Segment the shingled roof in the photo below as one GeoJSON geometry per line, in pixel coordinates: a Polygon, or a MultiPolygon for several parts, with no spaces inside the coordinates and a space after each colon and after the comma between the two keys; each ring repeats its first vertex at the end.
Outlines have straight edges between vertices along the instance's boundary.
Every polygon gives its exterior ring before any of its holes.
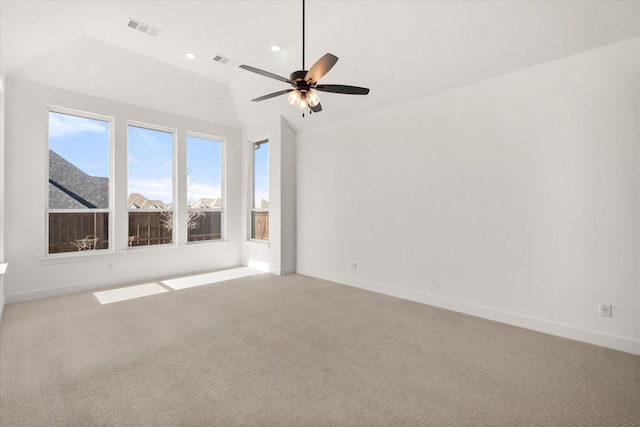
{"type": "Polygon", "coordinates": [[[170,207],[160,200],[150,200],[145,197],[139,193],[131,193],[128,197],[128,209],[166,209],[170,207]]]}
{"type": "Polygon", "coordinates": [[[67,209],[90,208],[108,209],[109,205],[109,179],[106,177],[95,177],[87,174],[59,155],[54,151],[49,149],[49,208],[54,209],[67,209]]]}

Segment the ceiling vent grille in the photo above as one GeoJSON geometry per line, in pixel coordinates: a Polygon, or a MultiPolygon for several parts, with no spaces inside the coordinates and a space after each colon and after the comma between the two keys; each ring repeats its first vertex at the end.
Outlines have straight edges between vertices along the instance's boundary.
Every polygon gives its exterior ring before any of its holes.
{"type": "Polygon", "coordinates": [[[215,54],[217,55],[212,59],[215,61],[221,64],[228,66],[233,67],[237,65],[237,61],[235,61],[229,58],[219,54],[215,54]]]}
{"type": "Polygon", "coordinates": [[[153,37],[157,36],[160,32],[161,31],[148,25],[132,19],[130,19],[128,25],[129,28],[135,29],[153,37]]]}

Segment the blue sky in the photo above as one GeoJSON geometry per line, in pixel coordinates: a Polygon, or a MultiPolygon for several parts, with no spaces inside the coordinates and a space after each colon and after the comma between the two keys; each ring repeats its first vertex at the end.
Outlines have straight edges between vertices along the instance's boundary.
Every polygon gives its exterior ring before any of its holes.
{"type": "Polygon", "coordinates": [[[49,148],[91,176],[108,177],[109,171],[109,123],[97,120],[50,112],[49,117],[49,148]]]}
{"type": "MultiPolygon", "coordinates": [[[[128,126],[128,194],[136,192],[150,199],[157,199],[167,203],[172,203],[173,162],[173,133],[128,126]]],[[[109,122],[49,112],[49,147],[61,156],[89,175],[107,177],[109,169],[109,122]]],[[[194,202],[200,198],[221,198],[221,142],[212,140],[187,136],[187,153],[188,185],[187,194],[188,202],[194,202]]]]}
{"type": "Polygon", "coordinates": [[[259,202],[260,199],[269,200],[268,187],[268,163],[269,143],[259,145],[260,148],[254,150],[254,160],[255,164],[254,179],[254,191],[255,203],[259,202]]]}

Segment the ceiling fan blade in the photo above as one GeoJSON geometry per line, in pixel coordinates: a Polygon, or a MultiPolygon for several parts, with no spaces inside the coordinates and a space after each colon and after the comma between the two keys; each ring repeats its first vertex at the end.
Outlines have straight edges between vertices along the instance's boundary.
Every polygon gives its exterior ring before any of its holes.
{"type": "Polygon", "coordinates": [[[246,65],[240,65],[239,67],[248,71],[267,77],[284,82],[288,83],[292,83],[291,82],[290,80],[272,73],[262,70],[246,65]]]}
{"type": "Polygon", "coordinates": [[[314,88],[319,91],[337,93],[343,94],[362,95],[366,95],[370,92],[368,88],[344,85],[340,85],[326,84],[324,85],[318,85],[314,88]]]}
{"type": "Polygon", "coordinates": [[[311,83],[315,83],[327,73],[335,64],[338,60],[337,57],[329,53],[327,53],[316,62],[310,69],[307,73],[304,80],[311,83]]]}
{"type": "Polygon", "coordinates": [[[254,99],[251,101],[256,102],[261,101],[279,96],[292,91],[295,89],[287,89],[285,90],[284,90],[265,95],[254,99]]]}
{"type": "Polygon", "coordinates": [[[311,111],[313,111],[315,113],[322,111],[322,107],[320,103],[319,102],[316,106],[312,107],[310,107],[311,111]]]}

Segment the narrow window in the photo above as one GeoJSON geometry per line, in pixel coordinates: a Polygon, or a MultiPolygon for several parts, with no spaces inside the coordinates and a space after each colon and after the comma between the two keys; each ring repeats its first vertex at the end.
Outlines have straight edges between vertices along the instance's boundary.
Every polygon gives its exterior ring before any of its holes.
{"type": "Polygon", "coordinates": [[[222,180],[222,142],[213,138],[191,136],[187,136],[187,241],[192,242],[197,241],[218,240],[222,239],[222,223],[223,203],[222,180]]]}
{"type": "Polygon", "coordinates": [[[48,155],[49,160],[48,175],[48,254],[105,249],[109,249],[109,229],[110,189],[109,179],[110,165],[110,138],[111,120],[106,118],[99,119],[82,114],[71,114],[49,111],[49,122],[48,155]]]}
{"type": "Polygon", "coordinates": [[[130,247],[169,244],[173,242],[174,219],[173,196],[173,162],[174,132],[130,125],[128,125],[128,243],[130,247]]]}
{"type": "Polygon", "coordinates": [[[269,178],[268,174],[269,168],[269,147],[268,140],[253,142],[253,205],[251,210],[250,239],[269,241],[269,178]]]}

